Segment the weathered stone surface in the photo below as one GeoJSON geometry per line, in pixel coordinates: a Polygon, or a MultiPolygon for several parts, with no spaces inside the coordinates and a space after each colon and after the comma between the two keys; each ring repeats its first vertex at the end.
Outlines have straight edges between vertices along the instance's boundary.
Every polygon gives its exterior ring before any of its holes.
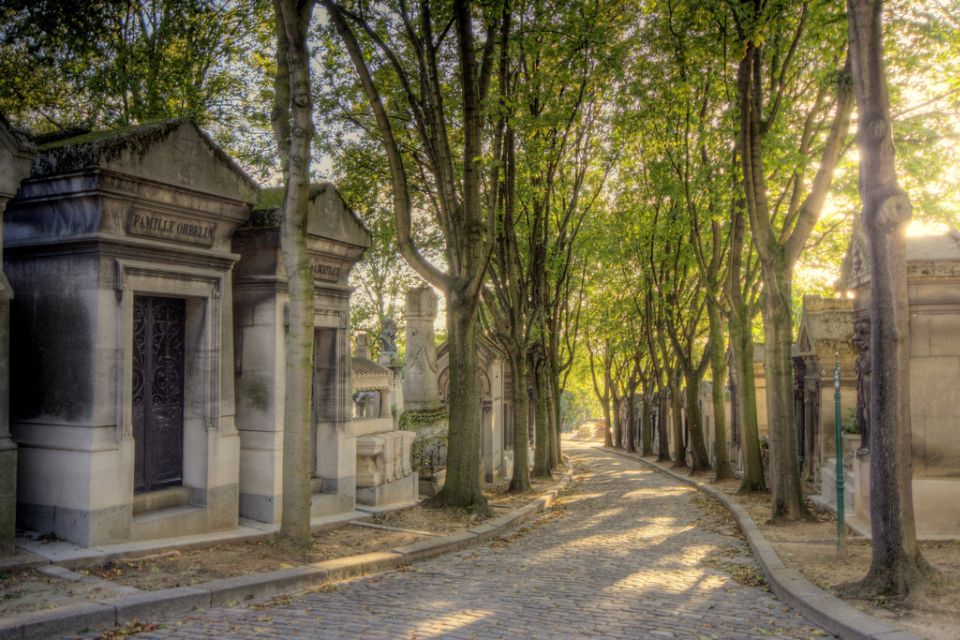
{"type": "MultiPolygon", "coordinates": [[[[942,235],[907,238],[908,301],[910,308],[910,401],[914,507],[918,536],[960,534],[960,509],[954,508],[960,483],[960,441],[957,437],[957,425],[960,420],[960,404],[956,400],[956,390],[960,385],[960,232],[954,229],[942,235]]],[[[861,323],[868,320],[870,291],[869,252],[863,238],[855,237],[849,249],[841,280],[855,295],[855,316],[861,323]]],[[[867,505],[857,504],[857,515],[867,520],[869,514],[867,505]]],[[[867,466],[859,465],[857,470],[866,472],[867,466]]]]}
{"type": "MultiPolygon", "coordinates": [[[[232,270],[236,257],[230,252],[233,230],[248,217],[257,186],[190,121],[178,120],[52,142],[43,146],[33,164],[33,174],[9,205],[4,230],[5,268],[18,292],[12,308],[13,364],[19,374],[11,381],[13,433],[29,463],[19,465],[20,507],[24,525],[86,546],[131,539],[135,534],[132,512],[136,445],[133,436],[134,298],[142,295],[182,300],[183,360],[174,377],[182,381],[182,464],[179,481],[190,490],[189,501],[204,511],[204,516],[190,521],[202,530],[236,526],[239,443],[234,421],[234,384],[228,372],[233,363],[232,270]]],[[[179,534],[198,532],[175,527],[179,534]]]]}
{"type": "MultiPolygon", "coordinates": [[[[233,295],[237,352],[233,368],[237,393],[237,427],[240,434],[240,512],[242,516],[269,523],[279,522],[282,506],[282,471],[283,403],[285,384],[285,315],[289,299],[286,288],[286,275],[280,250],[279,213],[284,190],[267,189],[247,222],[233,236],[232,251],[241,256],[235,270],[233,295]]],[[[311,188],[307,222],[307,249],[313,264],[315,292],[315,385],[314,466],[318,494],[313,499],[313,516],[318,516],[353,511],[355,500],[356,437],[349,428],[352,416],[351,365],[349,342],[350,295],[349,274],[371,241],[369,233],[331,185],[322,183],[311,188]]]]}
{"type": "Polygon", "coordinates": [[[440,408],[440,397],[438,389],[438,366],[434,327],[437,314],[437,297],[432,288],[428,287],[411,288],[406,295],[405,317],[406,321],[406,364],[403,383],[404,409],[408,411],[434,411],[440,408]]]}
{"type": "MultiPolygon", "coordinates": [[[[2,269],[0,268],[0,556],[14,554],[14,543],[16,512],[16,478],[18,457],[16,446],[10,436],[9,411],[10,367],[10,343],[9,304],[15,294],[2,269]]],[[[16,194],[22,179],[27,177],[35,148],[26,136],[8,124],[0,114],[0,239],[3,234],[3,216],[8,201],[16,194]]],[[[0,267],[3,260],[3,248],[0,242],[0,267]]]]}

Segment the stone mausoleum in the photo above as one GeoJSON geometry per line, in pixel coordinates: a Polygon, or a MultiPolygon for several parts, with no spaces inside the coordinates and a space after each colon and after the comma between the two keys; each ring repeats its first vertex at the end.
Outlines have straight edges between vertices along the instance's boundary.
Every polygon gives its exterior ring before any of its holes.
{"type": "Polygon", "coordinates": [[[174,120],[99,134],[90,134],[41,144],[30,175],[6,209],[4,268],[16,295],[11,306],[11,427],[19,449],[18,526],[52,534],[82,545],[164,537],[235,526],[238,514],[240,441],[234,419],[233,270],[239,257],[230,249],[234,230],[249,217],[250,205],[257,200],[258,188],[192,121],[174,120]]]}
{"type": "MultiPolygon", "coordinates": [[[[907,270],[910,325],[910,400],[914,507],[918,536],[960,535],[960,418],[960,404],[957,391],[960,387],[960,232],[953,230],[944,235],[907,238],[907,270]]],[[[856,520],[869,523],[870,379],[871,374],[869,301],[870,293],[869,249],[864,235],[855,232],[841,275],[841,283],[855,295],[854,318],[858,349],[858,410],[862,417],[860,451],[853,469],[856,485],[856,520]]]]}
{"type": "MultiPolygon", "coordinates": [[[[481,435],[482,477],[485,482],[491,483],[503,478],[506,472],[504,444],[505,434],[510,432],[505,424],[506,415],[512,416],[512,404],[505,393],[511,391],[505,384],[505,378],[509,368],[495,346],[486,338],[478,337],[479,362],[478,373],[481,390],[481,435]]],[[[447,343],[443,343],[437,351],[438,379],[438,387],[440,398],[446,402],[449,397],[449,356],[447,343]]]]}
{"type": "MultiPolygon", "coordinates": [[[[236,336],[236,356],[233,363],[237,390],[237,426],[240,436],[240,515],[265,522],[279,522],[281,512],[285,366],[284,337],[288,298],[285,271],[280,251],[279,213],[284,191],[273,189],[265,190],[248,223],[238,230],[233,239],[233,251],[240,256],[235,275],[234,307],[236,336]]],[[[370,243],[370,234],[330,183],[311,187],[307,218],[307,248],[311,258],[314,283],[313,420],[312,433],[313,486],[312,513],[314,517],[352,511],[355,507],[357,439],[352,430],[353,407],[351,377],[349,273],[370,243]]]]}
{"type": "MultiPolygon", "coordinates": [[[[16,502],[17,448],[10,434],[8,403],[11,378],[9,364],[9,306],[15,292],[0,268],[0,556],[12,554],[14,549],[16,502]]],[[[0,238],[3,230],[3,213],[8,202],[16,193],[22,179],[29,175],[31,163],[35,148],[26,135],[10,126],[4,118],[0,117],[0,238]]],[[[2,266],[3,250],[0,244],[0,266],[2,266]]]]}
{"type": "MultiPolygon", "coordinates": [[[[856,407],[856,351],[853,341],[853,301],[848,298],[831,299],[808,295],[803,297],[801,320],[797,341],[793,346],[795,414],[796,428],[803,478],[815,487],[820,487],[835,496],[835,427],[834,374],[838,359],[840,367],[841,418],[848,426],[853,420],[856,407]]],[[[851,458],[854,451],[847,451],[851,458]]]]}
{"type": "Polygon", "coordinates": [[[397,372],[371,360],[368,334],[360,333],[356,338],[357,347],[352,362],[353,386],[353,420],[352,431],[356,437],[356,499],[358,503],[373,506],[411,502],[418,498],[418,478],[412,467],[412,448],[416,432],[397,429],[398,404],[395,399],[400,388],[397,372]]]}

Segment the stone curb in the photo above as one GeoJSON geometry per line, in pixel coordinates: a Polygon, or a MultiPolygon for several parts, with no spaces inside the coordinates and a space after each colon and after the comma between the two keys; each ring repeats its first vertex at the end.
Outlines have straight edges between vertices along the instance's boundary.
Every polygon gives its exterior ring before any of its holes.
{"type": "Polygon", "coordinates": [[[387,552],[373,552],[306,565],[215,580],[191,586],[144,592],[103,601],[84,603],[12,616],[0,621],[0,640],[30,640],[112,627],[134,621],[185,614],[203,609],[301,589],[391,570],[486,542],[505,534],[547,509],[572,480],[573,470],[569,469],[553,487],[526,505],[473,528],[445,536],[436,537],[395,548],[387,552]]]}
{"type": "Polygon", "coordinates": [[[781,599],[800,612],[811,621],[844,640],[923,640],[920,637],[892,626],[857,609],[817,586],[796,570],[787,567],[744,508],[730,498],[723,492],[700,481],[665,468],[636,454],[602,446],[601,450],[632,460],[638,461],[666,475],[694,487],[716,499],[726,506],[733,514],[763,570],[772,589],[781,599]]]}

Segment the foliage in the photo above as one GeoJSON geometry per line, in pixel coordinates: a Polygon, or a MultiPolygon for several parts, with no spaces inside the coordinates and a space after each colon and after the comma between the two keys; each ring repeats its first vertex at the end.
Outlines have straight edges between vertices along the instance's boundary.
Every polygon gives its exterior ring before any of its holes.
{"type": "Polygon", "coordinates": [[[63,132],[80,127],[93,130],[186,116],[213,130],[215,138],[237,155],[246,167],[266,174],[276,162],[268,124],[272,97],[269,85],[273,71],[271,50],[273,30],[270,1],[233,2],[229,0],[99,0],[78,5],[62,0],[3,0],[0,13],[0,112],[37,132],[63,132]]]}
{"type": "Polygon", "coordinates": [[[420,411],[405,411],[400,414],[399,421],[400,429],[416,431],[424,427],[437,425],[448,420],[448,412],[444,409],[433,411],[424,410],[420,411]]]}

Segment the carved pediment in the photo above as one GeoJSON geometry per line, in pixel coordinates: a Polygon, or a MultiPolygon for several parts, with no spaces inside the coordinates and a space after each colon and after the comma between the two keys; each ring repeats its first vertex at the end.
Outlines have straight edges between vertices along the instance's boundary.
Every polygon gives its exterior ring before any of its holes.
{"type": "Polygon", "coordinates": [[[175,119],[153,123],[100,132],[93,132],[41,144],[39,152],[33,161],[32,176],[37,177],[53,176],[72,172],[100,169],[209,194],[227,199],[253,204],[257,201],[259,189],[255,182],[190,119],[175,119]]]}
{"type": "Polygon", "coordinates": [[[0,198],[12,198],[18,190],[21,180],[29,175],[31,161],[36,150],[26,134],[13,126],[0,114],[0,198]]]}

